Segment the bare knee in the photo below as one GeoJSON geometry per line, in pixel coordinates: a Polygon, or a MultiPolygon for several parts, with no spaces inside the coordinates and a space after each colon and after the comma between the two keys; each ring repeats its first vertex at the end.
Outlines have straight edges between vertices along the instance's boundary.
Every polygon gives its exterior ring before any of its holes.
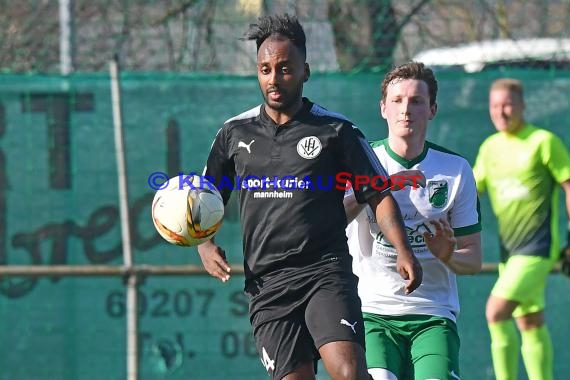
{"type": "Polygon", "coordinates": [[[319,352],[322,358],[325,367],[332,380],[369,380],[369,375],[366,366],[365,353],[363,348],[355,342],[339,341],[325,344],[319,348],[319,352]]]}
{"type": "Polygon", "coordinates": [[[490,296],[487,302],[486,307],[486,318],[488,323],[495,323],[504,321],[512,318],[512,314],[514,310],[518,305],[517,302],[508,300],[493,296],[490,296]]]}
{"type": "Polygon", "coordinates": [[[324,363],[326,368],[332,380],[364,380],[368,379],[368,374],[366,370],[365,371],[365,366],[361,367],[358,364],[356,360],[344,360],[333,363],[331,366],[331,363],[324,363]]]}
{"type": "Polygon", "coordinates": [[[534,329],[539,328],[544,325],[544,314],[542,310],[538,312],[529,314],[516,318],[516,322],[518,327],[521,331],[530,330],[534,329]]]}
{"type": "Polygon", "coordinates": [[[344,362],[339,364],[336,368],[332,378],[336,380],[360,380],[358,377],[358,370],[357,366],[353,363],[344,362]]]}

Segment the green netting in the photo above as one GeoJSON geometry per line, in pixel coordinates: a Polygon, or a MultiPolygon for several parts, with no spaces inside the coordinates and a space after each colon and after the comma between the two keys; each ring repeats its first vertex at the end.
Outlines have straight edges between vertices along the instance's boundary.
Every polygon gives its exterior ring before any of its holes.
{"type": "MultiPolygon", "coordinates": [[[[429,130],[428,139],[460,153],[473,163],[478,145],[493,131],[487,112],[487,88],[493,79],[508,74],[524,81],[528,120],[555,132],[570,146],[570,72],[556,69],[570,65],[570,51],[561,49],[570,29],[570,2],[561,0],[508,0],[494,1],[427,0],[404,1],[374,0],[105,0],[0,1],[0,94],[0,265],[122,265],[122,259],[116,162],[114,148],[108,61],[116,53],[123,69],[123,107],[131,219],[135,263],[164,265],[201,264],[195,250],[171,246],[160,239],[150,221],[150,203],[154,192],[147,183],[152,172],[172,174],[201,170],[213,136],[224,120],[261,102],[255,72],[255,45],[238,39],[259,14],[286,12],[297,14],[307,33],[308,60],[313,74],[304,94],[326,107],[346,114],[373,140],[387,136],[385,123],[379,119],[378,105],[380,76],[390,64],[405,62],[424,50],[483,40],[508,39],[515,42],[516,59],[508,59],[507,48],[483,51],[484,65],[456,65],[455,59],[474,59],[463,52],[437,52],[451,70],[439,71],[439,111],[429,130]],[[536,58],[546,40],[519,42],[532,37],[553,38],[562,43],[556,53],[536,58]],[[69,23],[61,24],[60,10],[69,10],[69,23]],[[466,74],[466,68],[482,69],[479,74],[466,74]],[[66,70],[76,74],[63,77],[56,74],[66,70]],[[516,71],[513,67],[535,68],[516,71]]],[[[121,278],[51,277],[0,277],[0,380],[25,380],[126,379],[125,284],[121,278]]],[[[201,275],[182,277],[145,277],[140,287],[140,379],[267,379],[253,346],[240,274],[226,285],[201,275]]],[[[459,278],[462,313],[459,320],[463,380],[493,379],[483,307],[495,275],[485,274],[459,278]]],[[[570,369],[564,344],[570,337],[567,320],[570,310],[565,296],[569,280],[557,275],[550,278],[547,319],[554,333],[555,378],[565,378],[570,369]]],[[[232,264],[241,265],[241,238],[233,204],[218,237],[232,264]]],[[[498,262],[496,227],[486,196],[482,200],[484,261],[498,262]]],[[[322,366],[317,378],[327,379],[322,366]]]]}
{"type": "MultiPolygon", "coordinates": [[[[102,264],[121,265],[120,227],[109,79],[107,75],[75,75],[71,76],[9,75],[0,76],[0,263],[6,265],[102,264]]],[[[194,249],[170,246],[159,238],[150,220],[150,203],[154,192],[148,185],[148,176],[157,171],[170,174],[201,170],[213,137],[224,120],[261,102],[256,77],[125,73],[122,77],[122,97],[131,217],[135,263],[160,265],[201,264],[194,249]]],[[[126,379],[125,288],[121,278],[0,277],[0,380],[126,379]]],[[[140,288],[140,379],[258,379],[266,376],[253,347],[247,313],[247,302],[241,292],[243,277],[238,274],[226,285],[204,275],[183,277],[146,277],[140,288]]],[[[537,71],[491,71],[469,75],[439,71],[439,112],[429,128],[428,139],[458,152],[472,163],[478,146],[493,130],[487,111],[487,89],[492,80],[505,74],[521,79],[525,85],[528,119],[555,132],[570,146],[569,115],[570,72],[537,71]]],[[[379,117],[378,105],[380,74],[339,75],[314,75],[306,85],[305,95],[332,110],[342,112],[360,126],[370,140],[386,137],[386,125],[379,117]]],[[[480,275],[459,279],[463,310],[461,317],[463,379],[492,379],[492,375],[483,307],[495,275],[480,275]]],[[[554,331],[556,378],[563,378],[570,368],[563,345],[570,337],[566,320],[570,310],[564,296],[568,281],[559,275],[550,278],[548,319],[554,331]]],[[[233,209],[225,222],[217,240],[227,250],[231,264],[242,264],[240,231],[233,209]]],[[[496,226],[485,196],[482,201],[484,261],[498,262],[496,226]]]]}

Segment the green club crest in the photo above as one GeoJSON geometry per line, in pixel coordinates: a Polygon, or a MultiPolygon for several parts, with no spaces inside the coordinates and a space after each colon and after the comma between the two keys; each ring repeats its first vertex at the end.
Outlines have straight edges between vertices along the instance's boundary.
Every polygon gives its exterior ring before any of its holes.
{"type": "Polygon", "coordinates": [[[428,181],[427,185],[429,197],[429,201],[432,206],[436,208],[442,208],[446,204],[448,197],[448,183],[444,180],[440,180],[436,181],[428,181]]]}

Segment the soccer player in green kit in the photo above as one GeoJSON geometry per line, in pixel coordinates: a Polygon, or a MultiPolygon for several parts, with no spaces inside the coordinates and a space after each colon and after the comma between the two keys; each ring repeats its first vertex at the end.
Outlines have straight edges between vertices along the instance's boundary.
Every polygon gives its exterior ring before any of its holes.
{"type": "Polygon", "coordinates": [[[524,118],[525,107],[522,82],[514,79],[504,78],[492,82],[489,94],[489,113],[497,132],[486,139],[481,146],[474,167],[474,173],[479,193],[488,192],[493,211],[497,219],[501,246],[501,260],[498,279],[491,292],[486,305],[486,315],[491,338],[491,350],[496,380],[517,380],[519,341],[516,325],[520,331],[522,356],[529,380],[553,380],[553,352],[551,339],[544,318],[546,284],[548,275],[559,256],[558,215],[558,204],[559,186],[564,189],[566,210],[570,220],[570,156],[562,140],[550,132],[527,123],[524,118]]]}

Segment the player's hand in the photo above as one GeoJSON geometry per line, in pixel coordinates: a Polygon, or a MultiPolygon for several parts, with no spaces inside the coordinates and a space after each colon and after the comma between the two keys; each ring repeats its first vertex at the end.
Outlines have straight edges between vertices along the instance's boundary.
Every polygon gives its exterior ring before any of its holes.
{"type": "Polygon", "coordinates": [[[418,260],[412,252],[408,251],[407,253],[402,252],[398,252],[397,259],[397,268],[398,272],[403,279],[407,281],[405,288],[405,294],[409,294],[419,287],[422,281],[423,273],[421,265],[418,260]]]}
{"type": "Polygon", "coordinates": [[[206,242],[197,246],[197,249],[204,267],[210,275],[219,279],[223,282],[227,282],[230,278],[230,271],[231,269],[226,259],[225,251],[211,241],[206,242]]]}
{"type": "Polygon", "coordinates": [[[423,236],[427,246],[433,255],[446,264],[450,259],[456,246],[457,240],[454,235],[454,232],[446,218],[439,219],[430,221],[430,223],[434,228],[434,233],[424,232],[423,236]]]}

